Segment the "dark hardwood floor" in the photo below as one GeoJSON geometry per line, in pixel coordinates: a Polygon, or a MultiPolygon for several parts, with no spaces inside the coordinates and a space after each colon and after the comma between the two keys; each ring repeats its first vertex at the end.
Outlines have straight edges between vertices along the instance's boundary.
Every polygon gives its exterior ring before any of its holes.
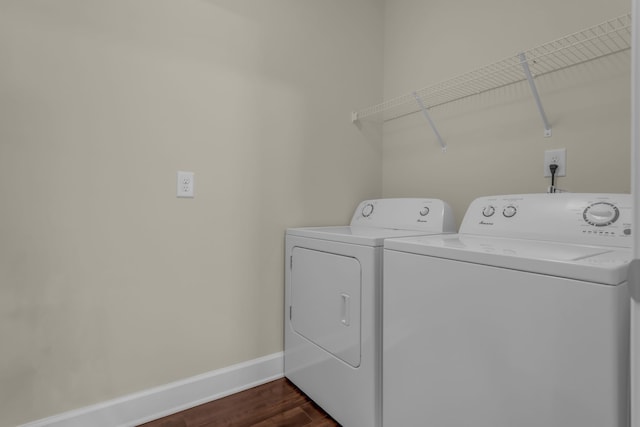
{"type": "Polygon", "coordinates": [[[172,415],[147,423],[143,424],[144,427],[219,427],[223,426],[244,427],[339,427],[339,425],[288,380],[283,378],[278,380],[172,415]]]}

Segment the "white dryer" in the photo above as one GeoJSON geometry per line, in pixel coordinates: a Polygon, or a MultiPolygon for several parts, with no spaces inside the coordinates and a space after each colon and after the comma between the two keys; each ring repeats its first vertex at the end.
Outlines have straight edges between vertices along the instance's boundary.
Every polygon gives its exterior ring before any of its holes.
{"type": "Polygon", "coordinates": [[[455,224],[449,205],[438,199],[380,199],[362,202],[357,208],[349,226],[300,228],[288,229],[286,233],[285,282],[285,341],[284,368],[286,377],[290,380],[344,427],[376,427],[381,425],[381,295],[383,242],[385,238],[454,232],[455,224]]]}
{"type": "Polygon", "coordinates": [[[629,195],[563,193],[485,197],[475,200],[468,209],[457,235],[385,240],[384,260],[383,393],[384,426],[496,427],[628,427],[629,302],[627,273],[631,255],[631,199],[629,195]]]}

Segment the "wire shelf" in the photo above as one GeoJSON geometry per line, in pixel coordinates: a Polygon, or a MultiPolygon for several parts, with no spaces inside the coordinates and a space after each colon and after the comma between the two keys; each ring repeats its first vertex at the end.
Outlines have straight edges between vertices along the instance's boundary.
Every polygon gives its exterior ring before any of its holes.
{"type": "Polygon", "coordinates": [[[631,14],[626,14],[526,51],[434,85],[416,91],[352,113],[352,120],[364,119],[368,117],[384,121],[388,121],[423,110],[415,95],[421,98],[425,108],[429,109],[478,94],[528,80],[522,69],[525,61],[534,77],[540,76],[630,49],[631,45],[631,14]]]}

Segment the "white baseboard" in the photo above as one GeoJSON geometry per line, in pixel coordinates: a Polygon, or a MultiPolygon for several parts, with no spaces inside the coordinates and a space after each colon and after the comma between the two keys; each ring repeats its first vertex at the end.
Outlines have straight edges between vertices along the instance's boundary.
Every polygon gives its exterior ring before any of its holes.
{"type": "Polygon", "coordinates": [[[270,381],[283,377],[283,353],[281,352],[249,361],[126,396],[53,416],[25,424],[20,427],[111,427],[118,426],[125,427],[134,426],[239,392],[270,381]]]}

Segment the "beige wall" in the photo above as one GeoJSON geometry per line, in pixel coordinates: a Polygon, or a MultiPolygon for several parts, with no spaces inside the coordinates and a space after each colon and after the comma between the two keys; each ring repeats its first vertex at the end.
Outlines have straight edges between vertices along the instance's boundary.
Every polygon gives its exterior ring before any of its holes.
{"type": "Polygon", "coordinates": [[[319,1],[281,0],[111,0],[4,0],[0,4],[0,348],[0,426],[10,426],[281,351],[282,347],[283,237],[285,227],[347,222],[358,201],[381,195],[381,137],[370,130],[361,131],[348,121],[353,107],[375,103],[382,97],[382,0],[319,1]],[[175,198],[177,170],[195,171],[196,199],[175,198]]]}
{"type": "Polygon", "coordinates": [[[574,191],[629,192],[629,58],[624,54],[540,78],[538,84],[554,135],[546,139],[527,85],[516,85],[431,111],[449,148],[442,154],[424,119],[418,114],[386,123],[382,137],[374,124],[363,122],[359,129],[348,121],[349,111],[438,82],[629,11],[628,0],[599,1],[423,0],[268,0],[113,0],[7,0],[0,2],[0,341],[0,426],[10,426],[248,360],[282,350],[283,231],[288,226],[344,223],[359,200],[379,196],[430,196],[450,201],[460,221],[468,202],[479,195],[544,191],[550,181],[541,176],[544,149],[567,147],[568,175],[558,186],[574,191]],[[196,199],[175,199],[175,171],[188,169],[196,173],[196,199]]]}
{"type": "MultiPolygon", "coordinates": [[[[543,138],[543,126],[527,84],[523,83],[434,109],[431,114],[448,146],[448,151],[443,154],[425,119],[419,114],[387,122],[384,127],[383,192],[384,197],[419,195],[443,198],[451,203],[459,222],[471,200],[481,195],[544,192],[551,181],[543,176],[543,154],[546,149],[567,148],[567,178],[559,178],[558,186],[576,192],[630,192],[629,52],[542,77],[537,82],[544,107],[553,129],[552,138],[543,138]]],[[[596,1],[570,0],[566,1],[546,0],[531,2],[507,0],[491,0],[479,2],[475,0],[449,1],[394,0],[386,2],[385,21],[385,98],[395,97],[448,79],[631,11],[629,0],[596,1]]]]}

